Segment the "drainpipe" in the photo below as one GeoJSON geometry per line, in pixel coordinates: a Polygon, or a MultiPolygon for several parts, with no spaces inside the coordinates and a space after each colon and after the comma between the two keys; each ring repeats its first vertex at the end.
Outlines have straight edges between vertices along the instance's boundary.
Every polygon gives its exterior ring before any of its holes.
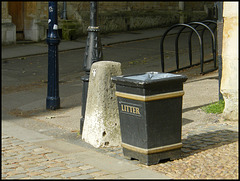
{"type": "Polygon", "coordinates": [[[180,15],[179,19],[180,17],[179,21],[180,25],[182,23],[184,23],[184,1],[179,1],[179,11],[180,15]]]}
{"type": "Polygon", "coordinates": [[[218,48],[218,60],[219,66],[218,70],[219,78],[219,100],[223,100],[223,96],[220,90],[221,86],[222,70],[222,46],[223,30],[223,2],[221,1],[219,1],[215,3],[216,10],[217,26],[217,38],[218,46],[217,44],[218,48]]]}
{"type": "Polygon", "coordinates": [[[67,20],[67,5],[65,0],[63,3],[63,19],[66,20],[67,20]]]}

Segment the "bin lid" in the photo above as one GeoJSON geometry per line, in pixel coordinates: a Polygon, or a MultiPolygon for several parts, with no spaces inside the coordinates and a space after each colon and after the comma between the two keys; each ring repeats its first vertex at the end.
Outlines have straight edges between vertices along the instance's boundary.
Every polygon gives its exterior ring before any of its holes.
{"type": "Polygon", "coordinates": [[[173,81],[184,82],[187,80],[187,76],[178,74],[167,73],[153,72],[146,72],[146,73],[130,75],[124,75],[113,77],[112,78],[113,81],[117,83],[115,84],[124,84],[128,85],[133,84],[144,85],[157,83],[164,82],[169,82],[173,81]]]}

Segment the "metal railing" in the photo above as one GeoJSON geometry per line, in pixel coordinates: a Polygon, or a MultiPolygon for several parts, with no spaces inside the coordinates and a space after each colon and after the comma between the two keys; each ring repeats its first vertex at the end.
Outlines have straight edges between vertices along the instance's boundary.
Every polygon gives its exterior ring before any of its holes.
{"type": "Polygon", "coordinates": [[[216,39],[214,33],[215,29],[216,31],[217,24],[215,21],[209,20],[204,20],[206,21],[198,22],[191,22],[187,24],[176,24],[168,28],[163,35],[160,42],[161,63],[162,68],[162,72],[165,72],[164,51],[164,42],[165,38],[169,32],[173,29],[179,27],[183,27],[176,33],[175,45],[176,67],[177,68],[168,72],[173,72],[192,67],[200,64],[201,66],[201,74],[205,74],[205,73],[213,71],[217,69],[216,62],[216,39]],[[180,68],[179,65],[179,48],[178,46],[179,38],[181,34],[186,28],[190,29],[189,33],[188,40],[189,65],[180,68]],[[213,55],[212,59],[206,60],[204,60],[204,34],[205,30],[209,30],[212,40],[212,55],[213,55]],[[198,39],[199,45],[200,58],[200,62],[193,64],[192,57],[192,34],[195,33],[198,39]],[[204,69],[204,63],[210,62],[213,61],[213,64],[214,68],[206,71],[202,70],[204,69]],[[204,28],[202,29],[201,30],[201,34],[196,28],[200,26],[204,28]],[[214,26],[213,31],[208,25],[210,24],[214,24],[214,26]]]}

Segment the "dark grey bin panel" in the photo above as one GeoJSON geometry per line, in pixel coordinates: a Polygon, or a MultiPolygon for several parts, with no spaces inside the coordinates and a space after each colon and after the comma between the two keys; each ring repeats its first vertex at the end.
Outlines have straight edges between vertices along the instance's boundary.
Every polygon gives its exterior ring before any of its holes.
{"type": "Polygon", "coordinates": [[[133,75],[125,75],[112,77],[113,82],[116,83],[116,93],[118,101],[119,112],[122,141],[123,151],[124,155],[132,158],[139,159],[140,162],[148,165],[156,164],[162,159],[171,158],[171,159],[181,152],[182,113],[183,82],[187,81],[187,76],[167,73],[151,72],[133,75]]]}

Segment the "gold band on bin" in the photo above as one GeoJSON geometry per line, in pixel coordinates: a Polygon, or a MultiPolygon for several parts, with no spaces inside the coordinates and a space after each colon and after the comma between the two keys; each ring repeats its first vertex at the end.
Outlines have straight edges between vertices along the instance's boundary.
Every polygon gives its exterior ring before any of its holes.
{"type": "Polygon", "coordinates": [[[182,147],[182,143],[178,143],[164,146],[148,149],[141,148],[137,147],[124,143],[122,143],[122,147],[127,149],[130,150],[141,153],[142,154],[147,154],[145,155],[151,154],[163,152],[172,150],[181,148],[182,147]]]}
{"type": "Polygon", "coordinates": [[[145,101],[151,101],[155,100],[171,98],[183,96],[184,95],[184,91],[178,91],[166,93],[157,94],[148,96],[145,96],[133,94],[120,92],[116,91],[116,96],[125,98],[130,99],[141,101],[147,102],[145,101]]]}

